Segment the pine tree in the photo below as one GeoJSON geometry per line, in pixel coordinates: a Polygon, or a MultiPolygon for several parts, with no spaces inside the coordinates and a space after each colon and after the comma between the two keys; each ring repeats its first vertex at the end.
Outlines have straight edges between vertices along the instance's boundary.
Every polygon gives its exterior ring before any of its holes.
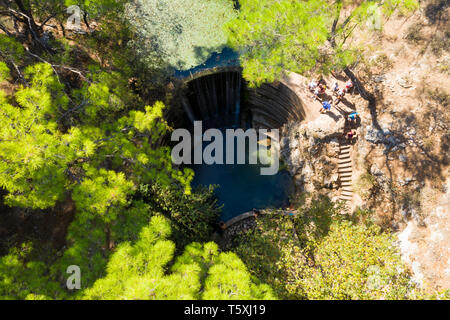
{"type": "Polygon", "coordinates": [[[154,143],[168,132],[168,125],[163,119],[164,104],[158,102],[153,107],[147,106],[144,111],[132,111],[116,120],[114,119],[100,125],[93,125],[102,110],[117,112],[124,106],[124,101],[109,88],[106,81],[92,83],[77,93],[80,105],[73,107],[74,101],[64,92],[64,87],[53,74],[50,64],[40,63],[26,68],[24,73],[29,85],[20,87],[14,95],[15,100],[20,107],[10,104],[4,94],[0,96],[1,115],[0,120],[0,185],[9,192],[5,198],[6,204],[34,208],[48,208],[64,198],[68,192],[73,191],[73,196],[79,210],[104,215],[108,210],[125,205],[128,196],[132,194],[140,183],[156,182],[167,184],[174,180],[181,182],[189,193],[189,183],[192,175],[189,171],[181,172],[173,168],[168,147],[159,147],[154,143]],[[87,116],[78,118],[78,123],[62,131],[60,118],[76,108],[87,116]],[[117,101],[114,105],[110,100],[117,101]]]}
{"type": "Polygon", "coordinates": [[[358,48],[350,44],[356,30],[370,31],[381,28],[382,17],[390,16],[396,10],[412,10],[417,8],[417,2],[413,0],[363,1],[356,3],[352,1],[343,1],[311,0],[301,1],[279,0],[242,0],[238,17],[227,24],[227,32],[230,44],[241,53],[241,61],[244,68],[244,76],[251,84],[256,85],[266,82],[271,82],[278,78],[286,71],[305,73],[310,71],[328,73],[333,69],[342,70],[352,65],[358,54],[358,48]]]}
{"type": "Polygon", "coordinates": [[[215,243],[193,243],[187,246],[183,254],[177,258],[168,274],[166,265],[174,258],[175,244],[168,239],[171,233],[170,225],[166,219],[161,216],[156,216],[151,219],[150,224],[141,231],[138,241],[133,244],[126,242],[122,243],[112,255],[107,266],[107,274],[104,278],[97,280],[93,286],[84,292],[84,298],[89,299],[247,299],[267,299],[274,298],[270,288],[266,285],[257,284],[251,277],[242,261],[234,253],[220,253],[215,243]]]}

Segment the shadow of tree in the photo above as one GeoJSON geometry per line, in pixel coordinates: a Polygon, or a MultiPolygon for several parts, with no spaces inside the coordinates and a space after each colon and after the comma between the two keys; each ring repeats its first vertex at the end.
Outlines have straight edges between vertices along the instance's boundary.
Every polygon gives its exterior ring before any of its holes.
{"type": "Polygon", "coordinates": [[[446,13],[446,9],[450,6],[450,2],[447,0],[432,0],[425,8],[425,15],[429,21],[433,24],[441,25],[442,24],[446,24],[448,20],[448,14],[446,13]]]}
{"type": "Polygon", "coordinates": [[[341,102],[347,107],[353,110],[356,110],[356,107],[354,103],[352,103],[344,97],[345,98],[342,98],[340,102],[341,102]]]}

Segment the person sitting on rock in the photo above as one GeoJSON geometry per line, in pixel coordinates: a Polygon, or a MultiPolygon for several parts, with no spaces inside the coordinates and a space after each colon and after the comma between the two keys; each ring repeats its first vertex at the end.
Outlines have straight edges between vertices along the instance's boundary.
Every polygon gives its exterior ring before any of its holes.
{"type": "Polygon", "coordinates": [[[347,118],[350,123],[352,124],[356,123],[356,121],[358,113],[356,112],[351,112],[348,116],[348,118],[347,118]]]}
{"type": "Polygon", "coordinates": [[[338,82],[335,82],[335,83],[332,90],[334,91],[332,92],[336,95],[339,90],[339,86],[338,82]]]}
{"type": "Polygon", "coordinates": [[[331,110],[331,105],[329,101],[325,101],[322,103],[322,107],[320,111],[321,113],[325,113],[331,110]]]}
{"type": "Polygon", "coordinates": [[[308,87],[311,92],[314,92],[318,85],[318,82],[316,80],[312,80],[309,84],[308,87]]]}
{"type": "Polygon", "coordinates": [[[356,130],[352,129],[345,134],[347,140],[349,140],[351,142],[354,137],[356,137],[356,130]]]}
{"type": "Polygon", "coordinates": [[[337,93],[337,98],[335,104],[336,105],[337,105],[341,102],[345,95],[345,89],[339,89],[337,93]]]}

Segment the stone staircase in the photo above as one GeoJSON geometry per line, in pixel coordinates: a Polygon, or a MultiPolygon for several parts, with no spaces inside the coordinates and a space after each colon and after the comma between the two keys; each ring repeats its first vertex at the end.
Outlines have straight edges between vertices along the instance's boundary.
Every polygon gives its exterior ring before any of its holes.
{"type": "Polygon", "coordinates": [[[352,180],[353,170],[351,153],[352,149],[352,145],[347,143],[340,143],[340,149],[338,161],[338,170],[339,178],[341,182],[341,192],[339,196],[339,200],[344,201],[352,201],[353,197],[353,193],[352,180]]]}

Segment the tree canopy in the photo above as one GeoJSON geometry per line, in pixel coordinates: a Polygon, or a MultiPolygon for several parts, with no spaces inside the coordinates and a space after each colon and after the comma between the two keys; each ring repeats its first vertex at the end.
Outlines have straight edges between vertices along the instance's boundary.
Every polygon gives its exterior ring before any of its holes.
{"type": "Polygon", "coordinates": [[[411,10],[417,8],[417,2],[413,0],[367,1],[354,2],[350,1],[304,0],[300,1],[284,0],[242,0],[238,17],[230,21],[226,26],[230,45],[241,53],[241,62],[244,69],[244,78],[254,85],[259,85],[265,82],[272,82],[281,76],[284,71],[290,71],[299,73],[314,72],[328,73],[332,69],[342,69],[349,66],[357,60],[358,48],[357,42],[348,41],[358,36],[358,31],[375,31],[381,28],[382,18],[390,15],[396,10],[411,10]]]}
{"type": "Polygon", "coordinates": [[[63,299],[72,298],[109,300],[116,299],[274,299],[275,297],[270,287],[263,284],[250,275],[242,261],[233,252],[220,252],[217,245],[212,242],[202,244],[197,242],[189,244],[175,260],[170,268],[166,266],[174,259],[175,243],[170,240],[171,228],[169,221],[161,215],[155,215],[139,233],[136,241],[126,241],[119,244],[108,260],[106,266],[98,248],[88,265],[78,260],[89,255],[88,247],[78,246],[67,250],[66,255],[53,266],[49,276],[47,266],[41,261],[26,261],[32,249],[27,245],[23,245],[21,250],[15,250],[0,259],[0,299],[63,299]],[[70,294],[57,280],[65,271],[58,276],[58,269],[65,264],[68,253],[72,255],[70,262],[77,263],[84,270],[81,285],[81,290],[70,294]],[[75,248],[83,250],[76,253],[75,248]]]}
{"type": "Polygon", "coordinates": [[[108,85],[100,79],[85,86],[76,93],[78,102],[73,101],[64,91],[64,87],[53,74],[53,69],[47,64],[41,63],[27,67],[24,73],[29,85],[20,88],[14,95],[15,101],[21,108],[11,105],[3,93],[0,97],[1,110],[0,149],[0,186],[9,191],[6,200],[7,204],[35,208],[46,208],[55,204],[56,200],[62,200],[67,191],[73,191],[73,197],[80,210],[87,210],[103,215],[112,207],[125,204],[127,199],[139,183],[156,181],[168,184],[173,178],[183,182],[188,190],[190,173],[179,172],[172,168],[169,149],[165,147],[155,148],[152,143],[167,132],[168,127],[162,116],[164,105],[160,102],[151,107],[147,106],[144,111],[132,111],[114,121],[97,126],[91,125],[102,112],[120,111],[124,105],[120,97],[114,94],[108,85]],[[83,115],[77,124],[61,131],[61,119],[75,109],[83,115]]]}
{"type": "Polygon", "coordinates": [[[379,226],[357,223],[341,213],[342,209],[326,198],[313,199],[311,205],[301,205],[296,216],[285,216],[275,212],[258,219],[256,229],[240,236],[233,250],[243,259],[250,271],[262,281],[270,284],[282,299],[404,299],[416,297],[419,291],[416,285],[412,282],[408,271],[404,266],[392,235],[381,231],[379,226]]]}
{"type": "Polygon", "coordinates": [[[186,247],[183,254],[178,257],[168,273],[165,272],[165,266],[173,259],[175,244],[167,239],[170,235],[171,229],[167,221],[158,215],[150,220],[149,226],[142,229],[138,241],[133,244],[128,242],[122,243],[112,255],[107,266],[107,276],[96,281],[92,288],[86,290],[83,298],[90,299],[249,299],[267,299],[274,298],[270,288],[266,285],[255,284],[245,266],[234,253],[219,253],[217,244],[211,242],[203,244],[193,243],[186,247]]]}

